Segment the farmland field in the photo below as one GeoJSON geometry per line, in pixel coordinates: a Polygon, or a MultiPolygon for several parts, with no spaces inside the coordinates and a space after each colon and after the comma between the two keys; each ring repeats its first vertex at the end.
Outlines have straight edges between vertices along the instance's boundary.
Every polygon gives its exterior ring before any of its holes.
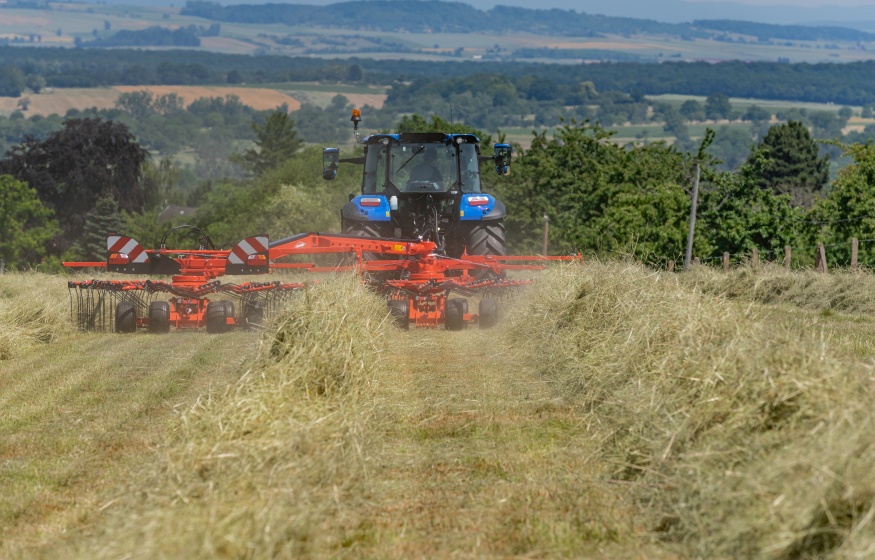
{"type": "Polygon", "coordinates": [[[298,299],[263,333],[139,335],[79,334],[64,326],[64,278],[30,274],[0,276],[0,317],[7,332],[52,332],[52,337],[32,338],[0,360],[0,398],[6,411],[0,426],[0,552],[5,557],[109,558],[133,554],[151,557],[319,556],[361,558],[520,556],[625,558],[865,556],[873,534],[872,421],[875,324],[870,317],[875,283],[870,275],[741,268],[725,275],[703,268],[677,276],[629,262],[592,262],[549,270],[510,310],[497,330],[399,332],[389,328],[383,304],[350,278],[328,281],[298,299]],[[34,290],[45,304],[41,330],[9,320],[34,290]]]}

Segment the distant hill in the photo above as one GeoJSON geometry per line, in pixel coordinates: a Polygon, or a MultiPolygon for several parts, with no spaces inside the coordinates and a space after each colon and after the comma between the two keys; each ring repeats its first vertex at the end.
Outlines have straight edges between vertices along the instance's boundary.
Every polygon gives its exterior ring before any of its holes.
{"type": "Polygon", "coordinates": [[[520,7],[498,6],[484,11],[465,3],[434,0],[402,1],[389,0],[349,1],[323,6],[300,4],[241,4],[224,6],[218,3],[199,0],[189,0],[181,11],[182,15],[196,16],[216,21],[260,24],[283,23],[287,25],[392,31],[459,33],[494,32],[530,32],[535,34],[566,36],[635,35],[639,34],[677,36],[683,39],[704,38],[720,38],[729,33],[747,35],[761,41],[784,40],[875,41],[875,34],[842,27],[822,27],[786,26],[729,20],[700,20],[690,23],[665,23],[649,19],[607,16],[560,9],[533,9],[520,7]]]}

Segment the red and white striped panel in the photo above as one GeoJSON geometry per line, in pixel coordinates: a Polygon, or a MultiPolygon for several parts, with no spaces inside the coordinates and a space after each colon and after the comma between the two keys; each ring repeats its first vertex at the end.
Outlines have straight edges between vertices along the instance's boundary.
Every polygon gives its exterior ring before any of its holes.
{"type": "Polygon", "coordinates": [[[145,250],[138,242],[131,238],[122,236],[111,235],[107,237],[107,249],[109,253],[116,253],[127,254],[131,263],[143,263],[148,262],[148,256],[145,250]]]}
{"type": "Polygon", "coordinates": [[[267,253],[269,242],[268,236],[263,235],[246,238],[235,246],[228,257],[228,261],[233,264],[245,264],[248,256],[259,253],[267,253]]]}

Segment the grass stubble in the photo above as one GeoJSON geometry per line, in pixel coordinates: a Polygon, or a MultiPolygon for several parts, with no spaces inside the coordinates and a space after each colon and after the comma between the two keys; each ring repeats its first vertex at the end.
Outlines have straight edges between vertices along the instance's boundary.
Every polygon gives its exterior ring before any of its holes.
{"type": "Polygon", "coordinates": [[[779,281],[763,280],[764,271],[737,271],[738,279],[702,271],[682,276],[653,271],[633,262],[595,262],[549,269],[495,331],[397,333],[387,321],[385,305],[350,278],[313,287],[301,294],[262,336],[257,355],[236,380],[185,405],[155,445],[154,457],[132,472],[114,500],[84,525],[40,549],[46,557],[446,557],[693,557],[844,558],[873,556],[874,539],[873,354],[833,333],[838,323],[865,326],[865,297],[843,309],[859,314],[826,316],[845,278],[817,289],[802,289],[828,280],[797,273],[779,281]],[[767,282],[779,282],[784,300],[758,295],[767,282]],[[750,300],[783,303],[780,307],[758,305],[750,300]]]}

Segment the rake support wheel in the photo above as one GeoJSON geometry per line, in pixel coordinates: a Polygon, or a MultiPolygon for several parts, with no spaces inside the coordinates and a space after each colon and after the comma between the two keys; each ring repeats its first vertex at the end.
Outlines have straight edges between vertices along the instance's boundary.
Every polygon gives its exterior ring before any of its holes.
{"type": "Polygon", "coordinates": [[[206,322],[207,332],[213,334],[221,334],[229,331],[232,327],[227,322],[227,318],[233,317],[234,311],[233,302],[226,301],[209,302],[207,306],[207,317],[206,322]]]}
{"type": "Polygon", "coordinates": [[[462,298],[453,298],[447,300],[446,304],[445,323],[446,330],[456,331],[463,330],[466,326],[464,315],[468,313],[468,303],[466,299],[462,298]]]}
{"type": "Polygon", "coordinates": [[[156,334],[165,334],[169,332],[170,326],[170,304],[166,301],[152,301],[149,306],[149,317],[148,332],[156,334]]]}
{"type": "Polygon", "coordinates": [[[136,309],[133,303],[122,301],[117,304],[115,311],[115,331],[118,333],[134,333],[136,330],[136,309]]]}

